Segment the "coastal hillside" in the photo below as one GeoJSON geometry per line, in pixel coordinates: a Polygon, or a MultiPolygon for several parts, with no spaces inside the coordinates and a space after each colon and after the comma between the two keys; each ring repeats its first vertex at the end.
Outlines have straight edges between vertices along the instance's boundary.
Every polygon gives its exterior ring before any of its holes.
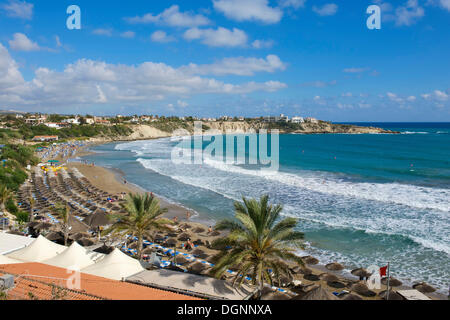
{"type": "MultiPolygon", "coordinates": [[[[280,133],[285,134],[291,133],[294,134],[395,134],[396,132],[373,127],[367,127],[339,124],[335,124],[328,122],[320,121],[317,123],[303,123],[299,124],[289,123],[267,123],[260,121],[221,121],[213,122],[207,121],[202,123],[202,128],[203,132],[211,130],[224,134],[228,132],[245,133],[262,130],[279,130],[280,133]]],[[[118,141],[142,140],[169,137],[178,130],[185,130],[191,134],[194,134],[194,122],[178,121],[176,122],[152,123],[144,124],[128,125],[132,132],[127,135],[100,135],[90,139],[91,142],[118,141]]]]}

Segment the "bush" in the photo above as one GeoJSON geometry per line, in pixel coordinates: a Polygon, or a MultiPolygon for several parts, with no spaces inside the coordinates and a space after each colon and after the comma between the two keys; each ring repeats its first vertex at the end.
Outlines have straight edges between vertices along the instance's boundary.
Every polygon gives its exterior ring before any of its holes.
{"type": "Polygon", "coordinates": [[[17,214],[19,210],[14,201],[12,198],[9,198],[6,203],[6,207],[7,211],[13,214],[17,214]]]}
{"type": "Polygon", "coordinates": [[[17,221],[17,222],[21,223],[25,223],[29,222],[29,213],[21,211],[15,214],[17,221]]]}

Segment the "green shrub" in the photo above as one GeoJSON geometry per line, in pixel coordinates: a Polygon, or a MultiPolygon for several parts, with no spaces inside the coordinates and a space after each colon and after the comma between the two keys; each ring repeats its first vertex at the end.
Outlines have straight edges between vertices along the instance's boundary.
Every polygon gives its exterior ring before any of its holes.
{"type": "Polygon", "coordinates": [[[19,211],[14,201],[12,198],[9,198],[6,203],[6,207],[7,211],[13,214],[19,213],[17,212],[19,211]]]}

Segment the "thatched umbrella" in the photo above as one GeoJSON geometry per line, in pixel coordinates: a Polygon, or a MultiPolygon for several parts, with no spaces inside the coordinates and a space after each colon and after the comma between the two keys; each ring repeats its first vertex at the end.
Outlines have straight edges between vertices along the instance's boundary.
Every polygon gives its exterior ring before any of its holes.
{"type": "Polygon", "coordinates": [[[112,252],[115,248],[113,247],[109,247],[104,244],[103,246],[94,250],[94,252],[105,254],[108,254],[112,252]]]}
{"type": "Polygon", "coordinates": [[[204,245],[205,243],[200,239],[193,241],[193,244],[196,245],[204,245]]]}
{"type": "Polygon", "coordinates": [[[186,258],[182,255],[177,255],[176,258],[176,263],[182,265],[192,262],[186,258]]]}
{"type": "Polygon", "coordinates": [[[206,253],[202,250],[197,248],[198,249],[196,249],[191,253],[195,255],[200,255],[206,253]]]}
{"type": "Polygon", "coordinates": [[[328,270],[335,271],[339,271],[344,269],[344,267],[340,264],[336,262],[328,264],[327,263],[326,267],[328,270]]]}
{"type": "Polygon", "coordinates": [[[311,256],[305,256],[307,257],[302,257],[302,260],[307,264],[311,265],[315,265],[319,263],[319,260],[311,256]]]}
{"type": "Polygon", "coordinates": [[[78,239],[77,243],[84,247],[86,247],[94,245],[94,242],[92,240],[85,238],[83,238],[79,240],[78,239]]]}
{"type": "Polygon", "coordinates": [[[206,270],[209,268],[204,264],[199,262],[196,263],[188,267],[188,271],[191,273],[197,274],[201,274],[206,270]]]}
{"type": "Polygon", "coordinates": [[[49,223],[45,222],[42,222],[40,223],[34,227],[34,229],[42,231],[43,230],[47,230],[53,227],[53,225],[49,223]]]}
{"type": "MultiPolygon", "coordinates": [[[[300,300],[338,300],[338,298],[328,291],[326,290],[321,286],[317,286],[308,291],[307,293],[300,298],[300,300]]],[[[294,300],[296,300],[295,297],[294,300]]]]}
{"type": "MultiPolygon", "coordinates": [[[[389,281],[389,286],[393,287],[397,287],[402,285],[402,282],[399,280],[395,278],[391,277],[389,281]]],[[[381,278],[381,282],[383,285],[387,285],[387,278],[383,278],[382,280],[381,278]]]]}
{"type": "Polygon", "coordinates": [[[173,238],[171,238],[167,240],[164,244],[165,247],[173,247],[177,245],[177,240],[173,238]]]}
{"type": "Polygon", "coordinates": [[[296,266],[292,268],[290,268],[290,271],[294,274],[302,274],[302,269],[304,269],[300,266],[296,266]]]}
{"type": "Polygon", "coordinates": [[[202,259],[206,259],[210,256],[208,254],[204,253],[197,255],[198,258],[202,259]]]}
{"type": "Polygon", "coordinates": [[[273,301],[288,300],[292,299],[291,296],[288,295],[279,291],[272,291],[262,295],[260,300],[267,301],[273,301]]]}
{"type": "Polygon", "coordinates": [[[194,229],[193,232],[196,233],[202,233],[206,231],[205,229],[201,227],[198,227],[194,229]]]}
{"type": "Polygon", "coordinates": [[[112,222],[109,218],[107,214],[102,210],[97,210],[95,213],[89,216],[82,221],[92,228],[96,228],[100,226],[106,226],[112,224],[112,222]]]}
{"type": "Polygon", "coordinates": [[[185,233],[184,233],[182,234],[178,237],[179,242],[180,241],[186,241],[190,239],[192,237],[189,234],[185,233]]]}
{"type": "MultiPolygon", "coordinates": [[[[404,299],[401,295],[394,291],[390,290],[389,291],[389,296],[388,300],[404,300],[404,299]]],[[[379,292],[379,296],[383,299],[386,300],[387,296],[387,290],[386,290],[379,292]]]]}
{"type": "Polygon", "coordinates": [[[436,289],[424,282],[420,282],[422,283],[415,284],[414,283],[413,288],[423,293],[431,293],[436,291],[436,289]]]}
{"type": "Polygon", "coordinates": [[[376,296],[376,293],[370,290],[369,289],[366,284],[362,282],[357,282],[359,283],[356,283],[351,286],[351,290],[365,297],[372,297],[376,296]]]}
{"type": "Polygon", "coordinates": [[[35,229],[36,226],[40,224],[40,222],[36,221],[34,221],[29,223],[28,222],[27,227],[35,229]]]}
{"type": "Polygon", "coordinates": [[[142,252],[142,254],[149,255],[157,251],[155,250],[157,249],[155,249],[151,247],[149,247],[145,248],[142,252]]]}
{"type": "Polygon", "coordinates": [[[362,279],[366,278],[370,277],[371,274],[367,272],[367,270],[363,268],[358,268],[351,271],[352,276],[353,275],[359,277],[360,280],[364,280],[362,279]]]}
{"type": "Polygon", "coordinates": [[[51,241],[64,241],[64,234],[61,232],[52,232],[46,236],[47,239],[51,241]]]}
{"type": "Polygon", "coordinates": [[[90,235],[86,233],[82,232],[78,233],[76,233],[70,236],[69,238],[73,240],[77,241],[83,238],[88,238],[90,235]]]}
{"type": "Polygon", "coordinates": [[[306,280],[313,281],[318,281],[320,280],[319,276],[312,273],[310,274],[306,274],[302,277],[306,280]]]}
{"type": "Polygon", "coordinates": [[[359,300],[363,300],[363,298],[355,294],[347,293],[339,297],[342,300],[350,300],[354,301],[359,300]]]}
{"type": "Polygon", "coordinates": [[[218,231],[217,230],[213,231],[210,235],[210,236],[215,237],[219,236],[222,234],[218,231]]]}
{"type": "Polygon", "coordinates": [[[335,282],[339,281],[339,279],[336,275],[332,274],[329,274],[325,273],[321,275],[320,276],[321,280],[328,282],[335,282]]]}

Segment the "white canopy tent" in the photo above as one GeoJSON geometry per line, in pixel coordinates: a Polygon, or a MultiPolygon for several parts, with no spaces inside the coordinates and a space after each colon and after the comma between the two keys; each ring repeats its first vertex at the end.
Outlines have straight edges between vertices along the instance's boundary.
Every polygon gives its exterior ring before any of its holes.
{"type": "Polygon", "coordinates": [[[145,270],[139,261],[130,257],[123,253],[119,249],[115,249],[115,250],[96,263],[81,270],[81,272],[98,276],[114,280],[121,280],[143,271],[145,270]]]}
{"type": "Polygon", "coordinates": [[[7,257],[25,262],[42,262],[51,258],[52,258],[66,250],[67,247],[54,243],[42,236],[37,237],[31,244],[24,248],[13,252],[7,255],[7,257]]]}
{"type": "Polygon", "coordinates": [[[94,261],[88,256],[87,251],[76,242],[73,242],[73,244],[60,254],[50,259],[43,261],[42,263],[62,268],[73,270],[80,270],[84,268],[94,264],[94,261]]]}
{"type": "Polygon", "coordinates": [[[32,243],[35,239],[23,236],[5,233],[0,233],[0,255],[5,255],[12,252],[25,247],[32,243]]]}
{"type": "Polygon", "coordinates": [[[419,291],[414,289],[409,289],[411,290],[398,290],[397,293],[404,297],[407,300],[431,300],[431,299],[419,291]]]}
{"type": "Polygon", "coordinates": [[[21,261],[10,258],[7,257],[3,255],[0,255],[0,265],[15,264],[24,263],[21,261]]]}

